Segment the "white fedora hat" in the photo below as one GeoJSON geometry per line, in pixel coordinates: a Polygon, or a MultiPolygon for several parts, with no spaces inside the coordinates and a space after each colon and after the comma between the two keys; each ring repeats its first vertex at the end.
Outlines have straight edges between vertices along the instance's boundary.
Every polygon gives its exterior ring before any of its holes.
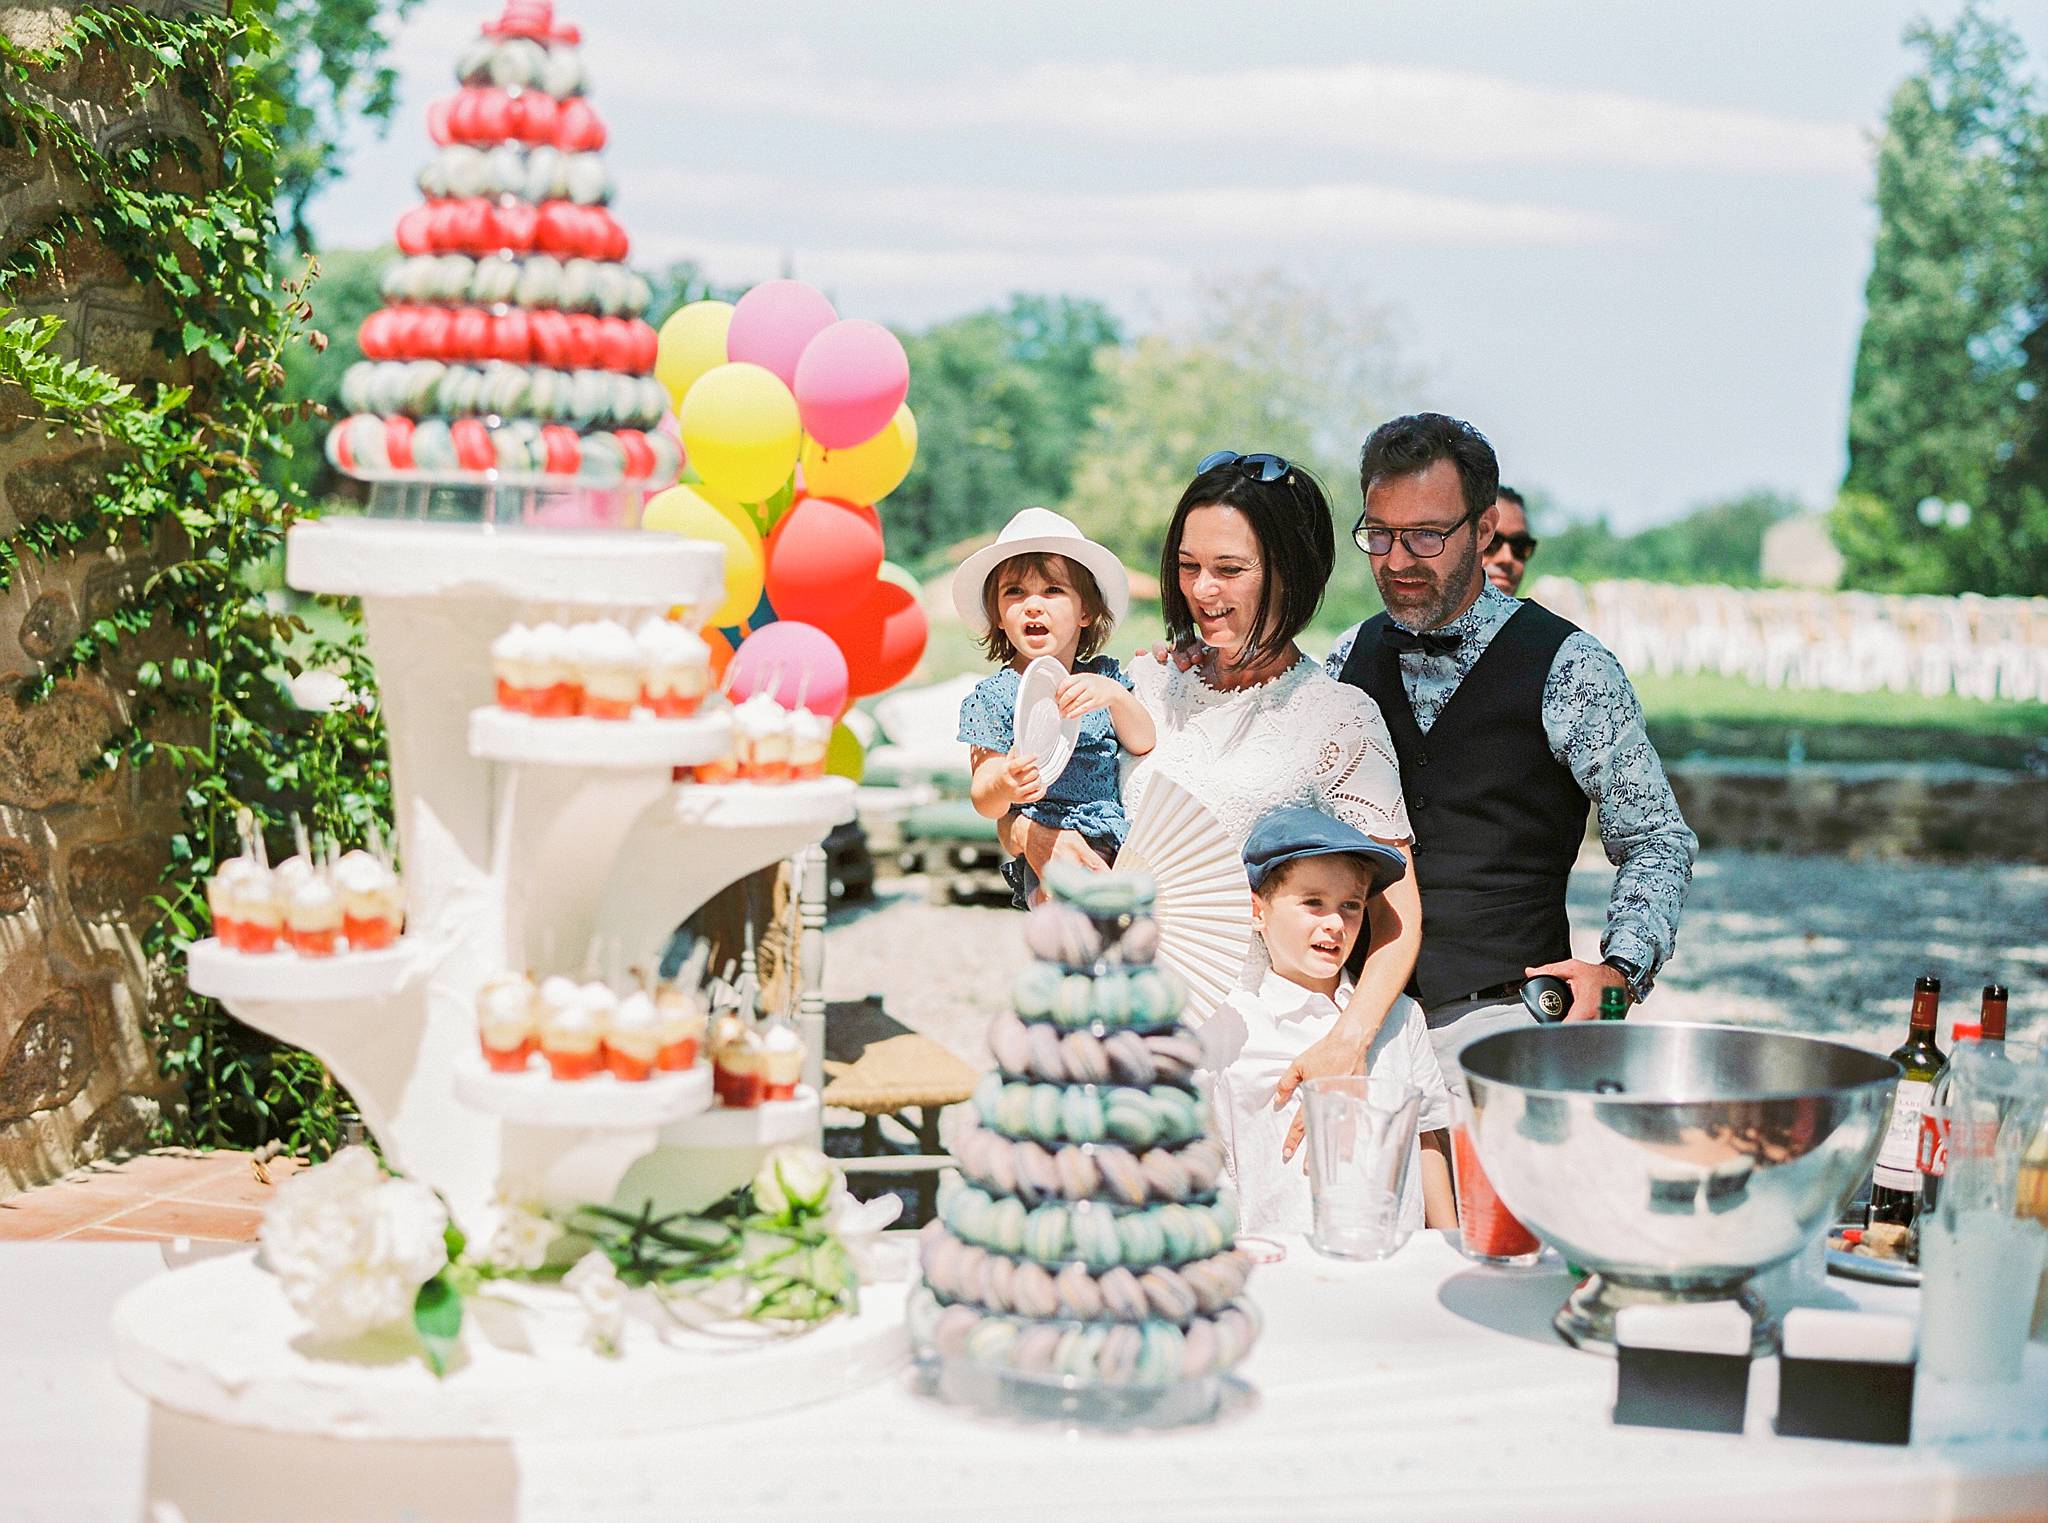
{"type": "Polygon", "coordinates": [[[954,606],[967,625],[980,635],[989,629],[983,596],[986,579],[1003,562],[1015,556],[1038,553],[1059,554],[1086,568],[1095,580],[1112,621],[1122,622],[1128,612],[1130,598],[1128,578],[1123,565],[1109,549],[1088,540],[1071,520],[1047,508],[1031,507],[1019,511],[1003,528],[994,542],[963,559],[952,580],[954,606]]]}

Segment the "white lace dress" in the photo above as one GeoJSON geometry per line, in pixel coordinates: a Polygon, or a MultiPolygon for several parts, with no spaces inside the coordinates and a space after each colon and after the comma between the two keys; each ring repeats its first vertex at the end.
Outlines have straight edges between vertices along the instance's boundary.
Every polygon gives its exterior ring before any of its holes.
{"type": "Polygon", "coordinates": [[[1134,816],[1151,775],[1168,775],[1204,804],[1240,845],[1260,817],[1274,808],[1295,804],[1317,807],[1374,837],[1399,843],[1413,839],[1391,738],[1375,702],[1362,691],[1329,677],[1315,661],[1304,656],[1278,677],[1260,686],[1225,692],[1210,687],[1199,674],[1143,658],[1128,669],[1134,692],[1156,722],[1156,747],[1142,759],[1123,754],[1123,797],[1127,816],[1134,816]]]}

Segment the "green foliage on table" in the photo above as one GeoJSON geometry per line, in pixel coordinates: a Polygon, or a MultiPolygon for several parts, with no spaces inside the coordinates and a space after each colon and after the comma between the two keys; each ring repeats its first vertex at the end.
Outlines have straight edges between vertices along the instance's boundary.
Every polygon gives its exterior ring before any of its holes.
{"type": "Polygon", "coordinates": [[[1879,224],[1851,399],[1848,473],[1832,522],[1850,585],[1880,590],[2038,594],[2048,585],[2048,120],[2017,36],[1972,4],[1946,29],[1918,23],[1907,36],[1924,61],[1893,93],[1878,154],[1876,202],[1879,224]],[[1922,523],[1918,506],[1926,499],[1968,505],[1967,524],[1922,523]]]}
{"type": "Polygon", "coordinates": [[[36,562],[99,548],[153,547],[159,566],[26,684],[17,701],[37,702],[65,675],[93,669],[125,683],[128,715],[104,737],[95,767],[153,769],[152,787],[176,789],[185,804],[153,922],[141,929],[145,963],[161,980],[152,1000],[160,1062],[185,1088],[189,1105],[164,1140],[247,1145],[278,1137],[295,1150],[325,1153],[336,1141],[346,1100],[310,1056],[276,1045],[182,988],[183,948],[209,930],[203,885],[219,859],[234,852],[237,811],[250,807],[283,847],[290,812],[347,841],[388,812],[388,778],[371,677],[352,628],[338,640],[314,638],[304,621],[275,609],[255,581],[276,556],[295,507],[264,481],[259,463],[301,411],[282,399],[283,358],[296,344],[324,342],[311,328],[306,276],[280,282],[270,265],[278,124],[288,114],[258,65],[281,45],[254,8],[226,15],[161,17],[126,8],[79,13],[43,52],[0,43],[0,147],[24,149],[86,188],[0,258],[0,394],[13,423],[103,444],[108,471],[87,500],[19,524],[0,547],[0,589],[36,562]],[[155,347],[189,368],[190,384],[132,383],[63,354],[71,342],[58,318],[10,311],[16,287],[63,265],[76,239],[108,248],[162,314],[155,347]],[[126,67],[133,94],[174,93],[221,152],[221,184],[200,190],[202,149],[162,131],[164,112],[104,151],[45,89],[46,81],[93,50],[126,67]],[[284,683],[313,663],[340,674],[356,700],[328,714],[300,712],[284,683]],[[147,638],[172,654],[138,661],[131,648],[147,638]]]}

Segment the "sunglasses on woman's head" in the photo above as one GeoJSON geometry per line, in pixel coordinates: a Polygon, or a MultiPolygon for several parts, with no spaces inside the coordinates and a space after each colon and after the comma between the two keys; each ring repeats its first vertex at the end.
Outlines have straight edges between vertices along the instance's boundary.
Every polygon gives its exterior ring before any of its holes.
{"type": "Polygon", "coordinates": [[[1291,462],[1282,457],[1268,453],[1241,454],[1230,450],[1218,450],[1204,457],[1198,464],[1197,474],[1201,475],[1228,465],[1236,465],[1245,475],[1266,483],[1280,480],[1293,470],[1291,462]]]}

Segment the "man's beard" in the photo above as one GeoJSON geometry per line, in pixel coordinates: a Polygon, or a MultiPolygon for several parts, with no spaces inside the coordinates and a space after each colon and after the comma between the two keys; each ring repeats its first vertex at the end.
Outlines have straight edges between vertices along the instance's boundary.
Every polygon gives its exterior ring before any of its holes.
{"type": "MultiPolygon", "coordinates": [[[[1405,626],[1421,632],[1438,628],[1460,612],[1465,590],[1470,584],[1478,557],[1478,548],[1475,539],[1446,570],[1436,575],[1434,589],[1423,595],[1421,603],[1395,602],[1378,567],[1374,573],[1390,615],[1405,626]]],[[[1453,552],[1447,544],[1445,555],[1438,558],[1432,567],[1443,566],[1453,552]]]]}

